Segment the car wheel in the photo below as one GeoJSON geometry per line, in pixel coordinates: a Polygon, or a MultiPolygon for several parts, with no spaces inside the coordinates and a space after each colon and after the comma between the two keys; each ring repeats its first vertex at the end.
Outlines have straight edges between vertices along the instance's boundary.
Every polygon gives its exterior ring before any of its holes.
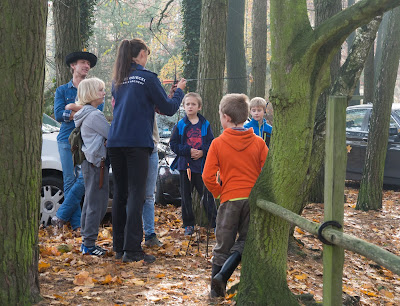
{"type": "Polygon", "coordinates": [[[156,183],[156,189],[155,198],[155,202],[162,205],[166,205],[166,202],[164,197],[160,179],[158,176],[156,183]]]}
{"type": "Polygon", "coordinates": [[[63,183],[62,179],[56,176],[48,176],[42,178],[41,196],[40,209],[40,224],[43,224],[43,226],[47,226],[51,222],[51,218],[56,215],[58,209],[64,200],[63,183]]]}

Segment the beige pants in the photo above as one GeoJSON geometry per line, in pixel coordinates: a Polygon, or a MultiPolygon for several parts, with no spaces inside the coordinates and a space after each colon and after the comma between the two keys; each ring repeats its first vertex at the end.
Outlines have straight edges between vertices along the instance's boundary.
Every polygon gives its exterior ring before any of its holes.
{"type": "Polygon", "coordinates": [[[212,263],[219,266],[222,266],[231,253],[236,251],[242,254],[244,247],[244,245],[248,230],[250,213],[248,199],[243,200],[233,201],[228,201],[221,204],[218,210],[216,221],[216,245],[213,250],[213,254],[212,263]]]}

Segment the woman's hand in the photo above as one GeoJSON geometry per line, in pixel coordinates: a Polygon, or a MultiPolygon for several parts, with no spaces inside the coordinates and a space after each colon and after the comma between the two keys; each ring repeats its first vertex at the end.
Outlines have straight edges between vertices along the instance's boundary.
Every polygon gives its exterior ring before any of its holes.
{"type": "Polygon", "coordinates": [[[177,88],[181,88],[179,89],[184,90],[186,86],[186,79],[182,78],[177,84],[177,88]]]}

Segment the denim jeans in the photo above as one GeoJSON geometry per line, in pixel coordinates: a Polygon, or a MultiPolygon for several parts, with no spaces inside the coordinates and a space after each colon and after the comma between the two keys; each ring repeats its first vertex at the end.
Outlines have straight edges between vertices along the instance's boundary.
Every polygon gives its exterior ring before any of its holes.
{"type": "Polygon", "coordinates": [[[143,222],[143,227],[145,234],[146,239],[152,238],[150,237],[155,234],[154,223],[154,213],[155,191],[156,183],[158,172],[158,151],[153,151],[149,158],[148,175],[147,174],[145,197],[145,201],[143,207],[143,212],[142,216],[143,222]]]}
{"type": "Polygon", "coordinates": [[[64,201],[55,215],[60,219],[67,222],[69,221],[73,229],[78,229],[81,225],[81,210],[80,203],[85,192],[84,185],[84,179],[80,167],[74,167],[72,157],[71,148],[69,142],[58,142],[58,148],[63,171],[64,191],[64,201]]]}
{"type": "Polygon", "coordinates": [[[129,147],[110,147],[108,151],[113,171],[114,189],[112,212],[113,240],[113,248],[115,252],[120,252],[124,251],[132,255],[135,253],[143,253],[141,246],[143,238],[142,211],[145,199],[146,182],[149,162],[149,157],[151,152],[151,148],[129,147]]]}

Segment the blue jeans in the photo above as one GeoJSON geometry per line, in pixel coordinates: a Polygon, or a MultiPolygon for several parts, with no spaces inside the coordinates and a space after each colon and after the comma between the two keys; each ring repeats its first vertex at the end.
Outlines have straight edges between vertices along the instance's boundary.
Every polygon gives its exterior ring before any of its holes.
{"type": "Polygon", "coordinates": [[[145,199],[142,216],[144,232],[145,232],[145,238],[147,239],[151,238],[151,236],[155,235],[154,224],[154,213],[155,191],[156,183],[158,172],[158,153],[159,152],[155,151],[150,155],[149,160],[148,173],[146,183],[145,199]]]}
{"type": "Polygon", "coordinates": [[[70,144],[67,142],[58,142],[58,147],[63,171],[64,191],[64,201],[55,215],[60,219],[67,222],[69,221],[73,229],[78,229],[81,225],[81,210],[80,203],[85,192],[84,185],[84,181],[81,169],[73,166],[72,154],[70,144]]]}

